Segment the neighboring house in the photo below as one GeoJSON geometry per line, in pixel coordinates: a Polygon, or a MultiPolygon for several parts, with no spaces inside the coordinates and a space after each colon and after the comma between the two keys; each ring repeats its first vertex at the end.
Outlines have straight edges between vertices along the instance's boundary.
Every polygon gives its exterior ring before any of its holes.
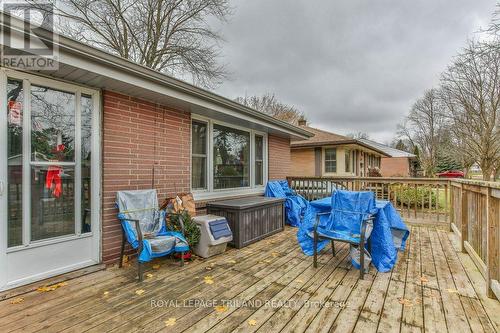
{"type": "Polygon", "coordinates": [[[390,147],[371,140],[363,139],[359,139],[365,144],[384,152],[387,156],[383,157],[381,161],[381,173],[383,177],[416,177],[418,167],[418,163],[416,155],[390,147]]]}
{"type": "Polygon", "coordinates": [[[381,168],[381,159],[390,155],[359,140],[340,135],[315,128],[309,127],[305,121],[301,120],[298,125],[303,129],[314,134],[312,138],[292,141],[291,146],[292,147],[291,154],[292,159],[291,176],[368,176],[369,169],[375,167],[381,168]]]}
{"type": "MultiPolygon", "coordinates": [[[[233,196],[262,194],[267,180],[284,178],[291,174],[290,140],[306,139],[312,135],[307,129],[293,126],[213,93],[59,35],[55,43],[59,52],[58,70],[29,72],[0,67],[0,224],[2,237],[0,241],[0,289],[6,289],[102,262],[110,264],[119,258],[122,233],[115,206],[116,191],[155,188],[158,192],[159,200],[183,192],[193,192],[197,202],[233,196]]],[[[25,39],[34,37],[25,31],[23,21],[0,14],[1,41],[10,41],[10,45],[23,45],[25,39]]],[[[48,43],[49,32],[37,27],[37,37],[48,43]]]]}

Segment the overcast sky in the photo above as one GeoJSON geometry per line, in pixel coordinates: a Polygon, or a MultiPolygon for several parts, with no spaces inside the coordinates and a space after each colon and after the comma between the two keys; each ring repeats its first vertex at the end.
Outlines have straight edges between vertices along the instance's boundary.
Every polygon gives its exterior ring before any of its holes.
{"type": "Polygon", "coordinates": [[[440,74],[468,38],[474,36],[479,29],[487,26],[495,7],[495,0],[430,0],[422,1],[320,0],[233,0],[234,14],[228,23],[219,27],[226,41],[223,45],[223,59],[231,72],[231,79],[215,90],[228,98],[272,92],[282,101],[295,106],[306,113],[311,126],[343,134],[361,131],[368,133],[371,138],[383,142],[390,141],[394,136],[397,124],[403,119],[413,102],[428,88],[437,85],[440,74]]]}

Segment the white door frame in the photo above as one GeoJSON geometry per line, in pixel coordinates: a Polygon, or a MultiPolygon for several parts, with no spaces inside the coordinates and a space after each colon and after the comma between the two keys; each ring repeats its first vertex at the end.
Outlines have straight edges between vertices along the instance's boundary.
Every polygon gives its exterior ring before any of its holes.
{"type": "MultiPolygon", "coordinates": [[[[0,68],[0,156],[2,161],[7,155],[7,78],[22,80],[24,89],[23,128],[23,244],[19,246],[8,248],[8,238],[7,213],[8,209],[7,188],[8,175],[7,162],[1,162],[0,171],[0,290],[10,288],[97,263],[101,262],[101,161],[100,132],[101,120],[101,106],[100,91],[77,85],[63,82],[48,78],[4,68],[0,68]],[[75,234],[51,238],[39,241],[30,242],[31,211],[30,192],[31,146],[30,85],[34,84],[73,93],[75,94],[76,111],[75,126],[80,126],[81,111],[80,99],[82,94],[91,95],[93,103],[91,147],[92,154],[91,167],[91,233],[81,234],[81,190],[75,190],[75,234]],[[77,264],[73,265],[64,264],[63,267],[54,268],[40,274],[35,274],[11,281],[8,276],[9,256],[17,256],[24,251],[36,248],[41,253],[52,245],[54,249],[58,246],[63,250],[71,247],[72,242],[77,245],[83,242],[91,242],[91,250],[88,254],[89,260],[81,261],[77,264]]],[[[75,130],[75,165],[81,162],[79,130],[75,130]]],[[[81,167],[76,167],[75,172],[75,189],[81,189],[81,167]]]]}

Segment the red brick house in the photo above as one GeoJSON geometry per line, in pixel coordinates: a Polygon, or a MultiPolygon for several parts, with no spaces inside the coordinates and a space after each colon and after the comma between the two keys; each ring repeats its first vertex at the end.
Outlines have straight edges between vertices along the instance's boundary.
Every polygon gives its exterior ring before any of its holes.
{"type": "Polygon", "coordinates": [[[332,176],[338,177],[347,176],[367,176],[369,168],[374,167],[381,167],[381,158],[389,156],[384,151],[358,140],[330,132],[307,126],[306,122],[302,121],[299,124],[301,128],[315,135],[307,139],[293,140],[291,143],[291,155],[292,161],[291,176],[321,176],[325,177],[332,176]]]}
{"type": "Polygon", "coordinates": [[[380,170],[383,177],[416,177],[418,166],[417,156],[413,154],[387,146],[371,140],[361,139],[362,142],[386,153],[388,155],[381,158],[380,170]]]}
{"type": "MultiPolygon", "coordinates": [[[[183,192],[193,192],[197,203],[232,196],[262,194],[267,180],[284,178],[291,173],[290,139],[307,139],[311,134],[304,129],[290,125],[213,93],[64,37],[59,36],[55,42],[59,54],[57,70],[21,71],[14,68],[0,68],[0,225],[2,237],[0,241],[0,291],[98,263],[112,263],[120,257],[121,227],[116,217],[115,196],[118,190],[156,188],[160,199],[183,192]]],[[[23,22],[3,15],[2,33],[9,32],[11,41],[22,42],[28,33],[23,28],[23,22]]],[[[43,40],[49,33],[39,29],[37,37],[43,40]]]]}

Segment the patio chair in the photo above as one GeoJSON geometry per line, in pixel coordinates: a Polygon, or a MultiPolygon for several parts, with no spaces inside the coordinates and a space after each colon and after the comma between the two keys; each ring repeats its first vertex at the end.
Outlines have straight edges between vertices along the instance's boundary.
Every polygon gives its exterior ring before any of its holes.
{"type": "Polygon", "coordinates": [[[331,212],[321,213],[316,214],[316,220],[313,232],[313,244],[314,254],[313,265],[317,269],[317,252],[318,242],[322,240],[330,240],[331,242],[333,256],[335,256],[335,241],[348,243],[359,250],[360,279],[364,278],[365,269],[369,269],[365,263],[365,246],[373,228],[373,221],[376,210],[374,192],[356,192],[350,191],[338,190],[333,192],[332,197],[332,207],[331,212]],[[320,216],[330,214],[330,217],[324,225],[320,225],[320,216]]]}
{"type": "Polygon", "coordinates": [[[167,230],[165,222],[166,212],[163,210],[158,210],[158,203],[156,190],[136,190],[134,191],[121,191],[117,192],[116,204],[119,211],[118,218],[121,222],[123,235],[119,266],[121,268],[123,264],[123,258],[125,246],[125,242],[128,242],[133,248],[137,250],[138,274],[139,281],[143,281],[143,263],[151,260],[154,258],[169,255],[173,253],[181,253],[181,267],[184,263],[184,253],[190,249],[184,235],[184,226],[181,224],[182,233],[167,230]]]}
{"type": "Polygon", "coordinates": [[[299,226],[309,204],[309,202],[290,188],[286,180],[278,180],[276,181],[269,181],[266,186],[265,193],[264,195],[267,197],[271,197],[282,198],[286,199],[285,203],[285,207],[286,219],[287,223],[292,226],[299,226]]]}

